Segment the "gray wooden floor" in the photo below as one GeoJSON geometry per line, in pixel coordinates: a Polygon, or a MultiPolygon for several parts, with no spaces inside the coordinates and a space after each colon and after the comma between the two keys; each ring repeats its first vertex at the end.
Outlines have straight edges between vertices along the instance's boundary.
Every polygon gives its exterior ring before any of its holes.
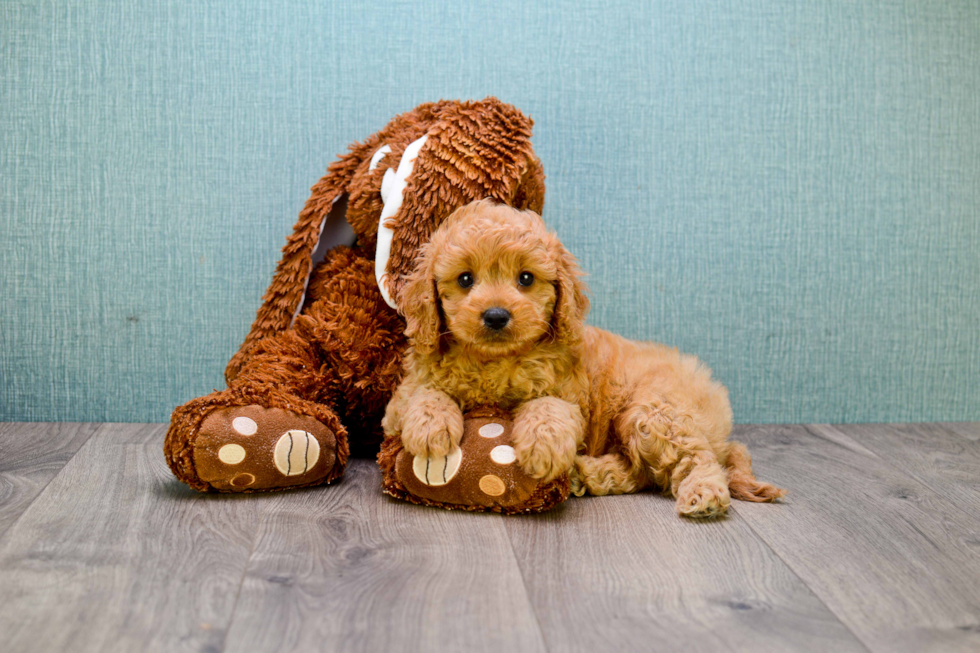
{"type": "Polygon", "coordinates": [[[729,517],[715,522],[691,522],[676,517],[670,499],[654,494],[571,500],[551,514],[526,518],[448,512],[395,502],[379,493],[380,477],[372,461],[355,461],[343,482],[333,487],[260,495],[198,495],[172,479],[162,457],[162,425],[0,424],[0,648],[4,651],[426,651],[753,651],[980,651],[980,424],[737,427],[736,437],[750,445],[759,475],[791,490],[783,505],[735,504],[729,517]]]}

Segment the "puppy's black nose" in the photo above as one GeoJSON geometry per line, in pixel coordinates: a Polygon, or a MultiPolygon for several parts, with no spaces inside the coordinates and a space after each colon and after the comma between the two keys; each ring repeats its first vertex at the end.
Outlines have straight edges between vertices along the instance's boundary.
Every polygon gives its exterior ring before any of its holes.
{"type": "Polygon", "coordinates": [[[510,320],[511,314],[506,309],[500,308],[489,308],[482,315],[482,319],[486,327],[493,330],[498,331],[506,327],[510,320]]]}

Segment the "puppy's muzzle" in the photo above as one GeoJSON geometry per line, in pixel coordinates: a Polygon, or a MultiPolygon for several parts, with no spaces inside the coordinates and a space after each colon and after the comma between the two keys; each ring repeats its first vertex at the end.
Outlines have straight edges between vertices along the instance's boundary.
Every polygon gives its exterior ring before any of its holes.
{"type": "Polygon", "coordinates": [[[494,331],[499,331],[506,327],[511,318],[510,312],[505,309],[496,307],[485,310],[481,316],[485,326],[494,331]]]}

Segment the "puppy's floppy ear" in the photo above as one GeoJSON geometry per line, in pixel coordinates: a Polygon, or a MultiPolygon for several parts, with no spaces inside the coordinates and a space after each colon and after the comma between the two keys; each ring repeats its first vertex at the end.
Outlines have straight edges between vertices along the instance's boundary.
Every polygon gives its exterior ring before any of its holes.
{"type": "Polygon", "coordinates": [[[422,247],[413,272],[408,276],[399,301],[399,310],[407,321],[406,332],[417,352],[427,356],[438,352],[441,328],[441,319],[438,296],[438,291],[435,275],[435,249],[430,242],[422,247]]]}
{"type": "Polygon", "coordinates": [[[555,235],[551,233],[548,249],[557,267],[556,298],[551,322],[553,339],[558,342],[568,344],[580,339],[584,320],[590,308],[590,303],[586,293],[586,286],[581,280],[583,274],[575,258],[568,252],[555,235]]]}

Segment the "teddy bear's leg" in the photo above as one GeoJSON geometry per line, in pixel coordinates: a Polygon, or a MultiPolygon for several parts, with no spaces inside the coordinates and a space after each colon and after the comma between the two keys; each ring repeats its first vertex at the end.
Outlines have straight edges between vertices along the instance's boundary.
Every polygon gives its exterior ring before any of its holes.
{"type": "Polygon", "coordinates": [[[191,401],[174,411],[165,444],[166,458],[177,478],[198,490],[243,491],[270,490],[330,482],[343,474],[348,454],[346,432],[331,404],[328,391],[336,384],[330,370],[323,368],[315,347],[292,330],[265,339],[259,344],[231,387],[191,401]]]}
{"type": "Polygon", "coordinates": [[[382,421],[387,404],[401,380],[403,372],[403,354],[407,345],[404,320],[385,303],[375,279],[374,260],[358,248],[340,248],[330,264],[321,266],[310,280],[308,297],[312,298],[296,321],[294,329],[304,339],[315,344],[322,367],[330,372],[329,398],[348,429],[351,453],[356,456],[376,456],[383,437],[382,421]]]}
{"type": "Polygon", "coordinates": [[[385,305],[374,279],[373,261],[355,249],[343,247],[332,250],[310,280],[307,304],[292,329],[266,337],[254,345],[229,388],[192,401],[174,411],[165,446],[168,461],[177,478],[198,490],[253,491],[323,483],[338,478],[343,472],[349,454],[348,433],[341,421],[353,428],[354,447],[363,453],[376,453],[381,437],[381,424],[384,408],[401,377],[401,358],[405,345],[403,321],[385,305]]]}

